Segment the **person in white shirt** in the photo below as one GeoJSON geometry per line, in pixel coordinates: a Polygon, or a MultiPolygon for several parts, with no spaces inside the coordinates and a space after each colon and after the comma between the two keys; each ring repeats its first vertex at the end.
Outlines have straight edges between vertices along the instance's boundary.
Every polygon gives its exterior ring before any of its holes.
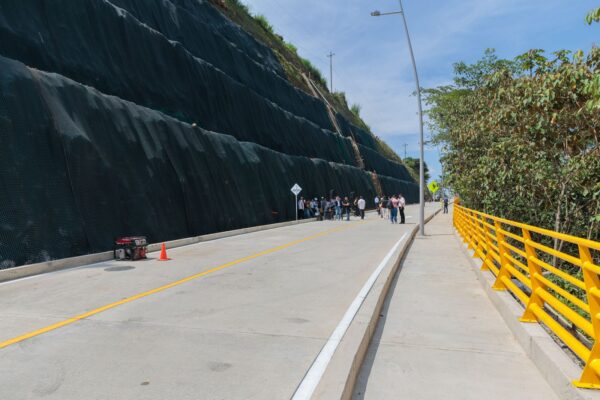
{"type": "Polygon", "coordinates": [[[366,202],[362,196],[361,195],[357,203],[358,208],[361,219],[364,219],[366,204],[366,202]]]}
{"type": "Polygon", "coordinates": [[[404,210],[406,203],[406,202],[402,194],[400,194],[399,197],[399,210],[401,222],[399,223],[404,224],[405,222],[405,215],[404,210]]]}
{"type": "Polygon", "coordinates": [[[304,199],[302,196],[299,201],[298,199],[298,219],[303,219],[304,217],[304,212],[305,204],[304,199]]]}
{"type": "Polygon", "coordinates": [[[380,208],[379,206],[380,200],[377,194],[374,199],[375,208],[376,208],[378,215],[380,215],[380,208]]]}

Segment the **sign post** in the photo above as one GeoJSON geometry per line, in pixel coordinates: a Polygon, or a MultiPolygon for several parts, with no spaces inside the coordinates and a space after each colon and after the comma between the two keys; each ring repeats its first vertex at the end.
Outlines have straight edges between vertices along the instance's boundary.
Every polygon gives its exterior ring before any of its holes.
{"type": "Polygon", "coordinates": [[[295,202],[296,218],[296,222],[298,219],[298,195],[302,190],[302,189],[297,183],[291,188],[291,192],[295,195],[295,202]]]}

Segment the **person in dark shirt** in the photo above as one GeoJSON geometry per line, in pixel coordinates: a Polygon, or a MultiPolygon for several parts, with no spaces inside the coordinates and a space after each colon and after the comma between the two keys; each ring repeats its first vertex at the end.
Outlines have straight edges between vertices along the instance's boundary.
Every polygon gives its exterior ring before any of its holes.
{"type": "Polygon", "coordinates": [[[345,197],[342,203],[343,215],[347,216],[346,217],[346,220],[349,221],[350,219],[350,202],[348,198],[349,197],[345,197]]]}

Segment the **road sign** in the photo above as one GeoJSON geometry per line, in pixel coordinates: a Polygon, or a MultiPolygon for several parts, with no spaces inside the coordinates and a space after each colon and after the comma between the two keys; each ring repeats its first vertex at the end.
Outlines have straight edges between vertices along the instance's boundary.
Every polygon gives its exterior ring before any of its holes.
{"type": "Polygon", "coordinates": [[[430,191],[434,194],[440,189],[440,187],[438,183],[435,181],[433,181],[429,183],[428,187],[430,191]]]}
{"type": "Polygon", "coordinates": [[[297,196],[302,190],[302,189],[297,183],[291,188],[291,192],[295,195],[297,196]]]}
{"type": "Polygon", "coordinates": [[[296,222],[298,219],[298,195],[302,190],[302,189],[297,183],[291,188],[291,192],[295,195],[295,199],[296,217],[296,222]]]}

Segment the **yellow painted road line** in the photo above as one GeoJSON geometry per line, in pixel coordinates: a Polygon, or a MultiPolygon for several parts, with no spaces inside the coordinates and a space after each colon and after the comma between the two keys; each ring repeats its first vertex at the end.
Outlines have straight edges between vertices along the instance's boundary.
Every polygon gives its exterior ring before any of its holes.
{"type": "Polygon", "coordinates": [[[210,274],[239,264],[248,261],[315,239],[336,232],[346,230],[359,224],[341,227],[328,230],[275,247],[223,264],[213,268],[170,283],[106,305],[73,317],[42,328],[13,338],[0,343],[0,350],[9,346],[63,327],[114,308],[157,293],[210,274]]]}

